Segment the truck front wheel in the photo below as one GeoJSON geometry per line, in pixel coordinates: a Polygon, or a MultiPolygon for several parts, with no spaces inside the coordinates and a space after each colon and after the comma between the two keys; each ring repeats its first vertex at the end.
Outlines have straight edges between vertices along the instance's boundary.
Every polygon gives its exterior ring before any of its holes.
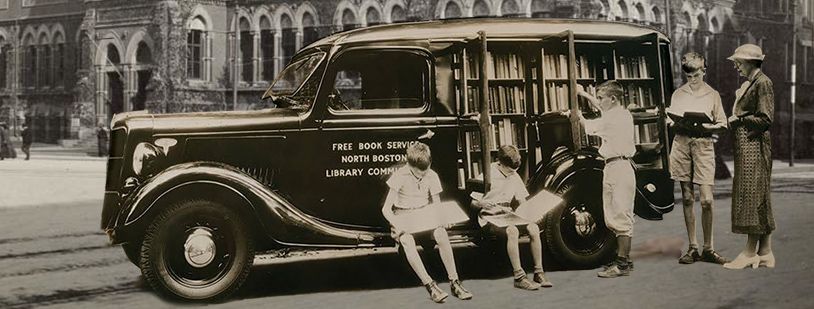
{"type": "Polygon", "coordinates": [[[240,287],[250,270],[254,256],[253,244],[246,223],[239,214],[225,206],[210,201],[192,200],[175,204],[161,212],[153,221],[147,229],[141,250],[141,271],[145,278],[154,289],[170,297],[192,300],[205,300],[225,298],[240,287]]]}
{"type": "Polygon", "coordinates": [[[616,245],[614,235],[605,225],[602,203],[602,170],[590,169],[581,171],[571,176],[556,189],[556,193],[563,197],[563,203],[549,213],[545,219],[545,236],[547,247],[564,266],[578,268],[593,268],[606,262],[614,257],[616,245]]]}

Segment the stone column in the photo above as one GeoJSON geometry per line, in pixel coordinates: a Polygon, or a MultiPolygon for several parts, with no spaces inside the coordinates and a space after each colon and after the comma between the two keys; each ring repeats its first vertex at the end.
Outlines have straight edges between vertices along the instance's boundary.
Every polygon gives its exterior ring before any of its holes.
{"type": "Polygon", "coordinates": [[[137,87],[137,72],[133,70],[133,64],[127,64],[123,66],[124,70],[122,78],[125,79],[122,81],[123,85],[123,94],[124,100],[123,105],[123,111],[127,112],[132,110],[132,103],[136,93],[137,87]]]}
{"type": "Polygon", "coordinates": [[[274,75],[276,76],[283,68],[282,57],[281,57],[283,49],[281,45],[282,37],[281,31],[277,31],[273,33],[274,49],[273,53],[274,61],[274,75]]]}
{"type": "Polygon", "coordinates": [[[252,84],[256,84],[262,80],[261,73],[261,65],[262,65],[261,61],[260,48],[260,32],[252,31],[253,48],[253,52],[252,67],[253,71],[252,78],[253,76],[252,84]]]}

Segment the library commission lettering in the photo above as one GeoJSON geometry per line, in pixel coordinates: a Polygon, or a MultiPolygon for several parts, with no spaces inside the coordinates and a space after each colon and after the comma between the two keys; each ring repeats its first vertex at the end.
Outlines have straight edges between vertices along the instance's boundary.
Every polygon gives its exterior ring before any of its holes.
{"type": "Polygon", "coordinates": [[[377,176],[388,175],[392,173],[398,168],[393,166],[406,161],[406,154],[402,151],[412,144],[417,143],[417,141],[388,141],[384,142],[353,142],[331,143],[331,151],[339,154],[337,164],[337,168],[325,169],[323,174],[327,178],[350,177],[377,176]],[[384,164],[384,166],[357,167],[346,166],[366,163],[372,163],[372,165],[380,165],[384,164]],[[357,153],[361,151],[386,151],[391,152],[395,150],[400,152],[396,153],[357,153]]]}

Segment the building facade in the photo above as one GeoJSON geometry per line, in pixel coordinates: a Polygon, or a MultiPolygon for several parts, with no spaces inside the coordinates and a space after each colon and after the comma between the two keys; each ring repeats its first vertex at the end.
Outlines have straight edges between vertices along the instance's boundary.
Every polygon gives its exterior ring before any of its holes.
{"type": "MultiPolygon", "coordinates": [[[[740,83],[736,72],[725,59],[738,44],[752,42],[763,44],[771,68],[766,69],[775,82],[779,101],[790,98],[783,68],[790,50],[797,50],[799,78],[798,99],[814,79],[807,66],[814,58],[811,48],[811,1],[768,1],[702,0],[686,1],[664,0],[412,0],[164,0],[0,0],[0,120],[12,124],[16,131],[23,122],[30,122],[37,142],[58,143],[93,142],[96,126],[109,123],[113,113],[146,109],[157,113],[256,108],[266,107],[259,97],[276,75],[299,49],[320,38],[335,32],[377,24],[439,19],[496,16],[511,18],[545,17],[614,20],[642,23],[668,33],[672,39],[676,60],[686,51],[694,50],[705,53],[709,59],[708,81],[724,95],[725,105],[730,109],[734,91],[740,83]],[[232,96],[236,85],[237,100],[232,96]]],[[[802,141],[814,133],[810,98],[798,103],[798,135],[802,141]]],[[[674,60],[675,83],[681,83],[679,62],[674,60]]],[[[778,107],[780,119],[789,113],[778,107]]],[[[806,149],[801,155],[813,155],[806,149]]]]}

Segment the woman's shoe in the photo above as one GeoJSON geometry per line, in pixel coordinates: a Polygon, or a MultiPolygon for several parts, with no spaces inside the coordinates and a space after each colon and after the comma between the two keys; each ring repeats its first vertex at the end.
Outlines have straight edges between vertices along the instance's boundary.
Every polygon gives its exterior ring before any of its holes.
{"type": "Polygon", "coordinates": [[[773,254],[773,252],[771,252],[765,255],[759,255],[759,266],[770,268],[774,268],[775,266],[775,258],[773,254]]]}
{"type": "Polygon", "coordinates": [[[723,267],[729,269],[742,269],[751,266],[754,270],[754,268],[758,268],[760,261],[760,257],[756,254],[750,257],[745,255],[741,252],[733,261],[723,264],[723,267]]]}

